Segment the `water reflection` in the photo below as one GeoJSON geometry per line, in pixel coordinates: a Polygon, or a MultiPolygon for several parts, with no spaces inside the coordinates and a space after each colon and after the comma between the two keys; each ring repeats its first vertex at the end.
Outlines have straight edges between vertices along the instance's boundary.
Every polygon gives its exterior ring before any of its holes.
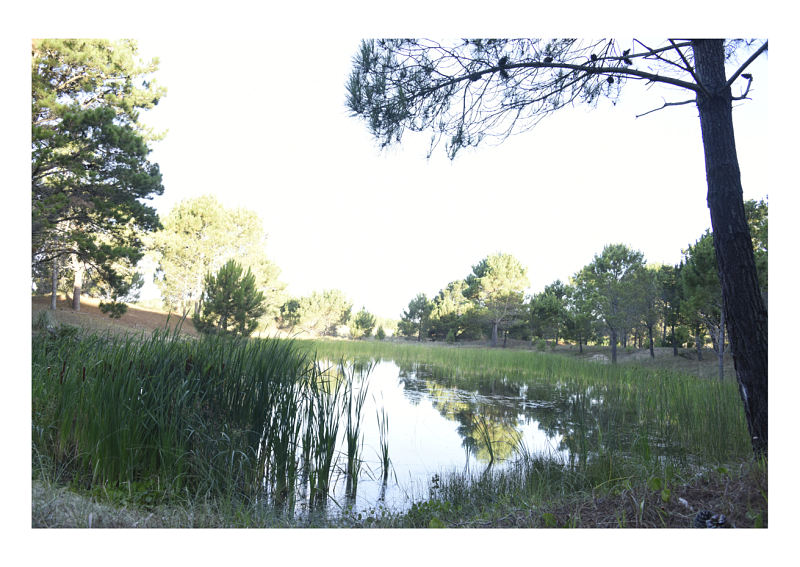
{"type": "MultiPolygon", "coordinates": [[[[601,452],[649,451],[648,458],[656,447],[667,447],[663,428],[642,437],[643,428],[634,412],[625,410],[629,403],[622,390],[608,386],[585,387],[571,381],[546,382],[510,375],[463,376],[452,370],[409,362],[377,361],[371,360],[356,361],[357,369],[373,365],[369,378],[369,391],[363,410],[362,474],[358,482],[358,494],[351,502],[358,510],[368,509],[382,503],[396,509],[408,506],[412,498],[426,494],[428,481],[439,472],[463,467],[480,469],[502,466],[515,456],[521,441],[529,452],[556,454],[571,462],[586,462],[601,452]],[[393,473],[388,483],[384,482],[381,454],[380,415],[388,415],[388,449],[393,473]],[[635,424],[638,437],[634,438],[629,432],[635,424]]],[[[341,474],[331,494],[339,502],[345,501],[346,487],[341,474]]]]}

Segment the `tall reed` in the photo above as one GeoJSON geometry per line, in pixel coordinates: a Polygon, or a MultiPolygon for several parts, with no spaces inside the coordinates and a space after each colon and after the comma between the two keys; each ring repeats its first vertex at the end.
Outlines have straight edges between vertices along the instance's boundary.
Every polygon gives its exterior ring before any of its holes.
{"type": "Polygon", "coordinates": [[[347,487],[346,492],[352,496],[355,495],[361,464],[361,449],[364,441],[361,434],[362,412],[368,389],[368,376],[372,369],[372,365],[361,366],[358,370],[359,376],[358,392],[356,392],[356,367],[355,363],[348,374],[344,366],[341,371],[347,375],[347,394],[345,399],[343,412],[346,418],[346,427],[345,432],[347,447],[347,454],[346,477],[347,487]]]}

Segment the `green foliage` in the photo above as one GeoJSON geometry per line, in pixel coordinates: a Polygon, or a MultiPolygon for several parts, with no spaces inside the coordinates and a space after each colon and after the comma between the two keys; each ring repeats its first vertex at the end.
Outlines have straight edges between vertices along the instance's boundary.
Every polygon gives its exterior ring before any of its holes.
{"type": "Polygon", "coordinates": [[[101,312],[107,315],[112,318],[117,319],[121,318],[121,316],[125,314],[127,310],[127,306],[125,303],[113,301],[111,302],[103,302],[101,301],[99,305],[101,312]]]}
{"type": "Polygon", "coordinates": [[[527,312],[526,315],[531,332],[544,337],[553,338],[553,342],[556,342],[566,316],[566,290],[558,279],[554,284],[546,287],[543,293],[533,295],[525,306],[527,312]]]}
{"type": "Polygon", "coordinates": [[[465,280],[456,280],[451,282],[434,297],[431,312],[428,320],[427,329],[428,335],[438,339],[446,338],[452,330],[454,337],[474,334],[475,321],[471,316],[474,305],[464,294],[467,288],[465,280]]]}
{"type": "Polygon", "coordinates": [[[208,334],[229,333],[229,325],[233,333],[249,337],[258,326],[258,320],[265,312],[262,293],[257,291],[255,277],[249,269],[243,276],[243,268],[234,260],[229,260],[215,275],[210,273],[206,275],[202,309],[202,315],[195,314],[193,321],[198,331],[208,334]]]}
{"type": "Polygon", "coordinates": [[[446,339],[446,343],[450,344],[454,344],[455,342],[455,334],[453,330],[454,329],[450,329],[447,334],[446,339]]]}
{"type": "Polygon", "coordinates": [[[635,251],[622,244],[606,245],[601,255],[595,255],[594,260],[575,275],[573,279],[574,284],[608,331],[611,337],[612,351],[612,362],[616,363],[616,345],[621,333],[631,328],[639,322],[643,310],[641,300],[639,278],[644,268],[644,259],[641,252],[635,251]]]}
{"type": "Polygon", "coordinates": [[[382,325],[380,326],[379,326],[376,332],[376,336],[377,340],[383,340],[386,338],[386,334],[382,325]]]}
{"type": "Polygon", "coordinates": [[[406,514],[406,519],[410,527],[419,528],[441,528],[446,527],[443,520],[457,511],[454,506],[448,502],[437,499],[432,499],[427,501],[413,503],[411,507],[406,514]]]}
{"type": "Polygon", "coordinates": [[[601,96],[616,100],[625,78],[625,67],[617,56],[607,63],[614,66],[614,86],[607,82],[608,76],[597,72],[589,58],[602,45],[606,46],[599,51],[616,51],[613,39],[597,43],[566,39],[469,39],[447,44],[425,39],[393,39],[363,40],[355,57],[347,88],[346,103],[353,116],[361,119],[382,148],[399,143],[405,130],[433,132],[430,153],[443,139],[448,157],[453,160],[460,149],[477,146],[488,138],[504,139],[513,132],[527,131],[541,119],[562,107],[581,102],[594,105],[601,96]],[[566,72],[556,65],[565,63],[584,68],[586,72],[566,72]],[[521,64],[512,69],[503,68],[499,62],[510,60],[521,64]],[[504,98],[515,101],[507,107],[492,104],[504,98]],[[542,63],[545,55],[556,61],[552,66],[542,63]],[[465,115],[461,108],[470,109],[465,115]]]}
{"type": "MultiPolygon", "coordinates": [[[[32,354],[33,449],[59,467],[67,467],[77,482],[90,484],[115,504],[158,505],[166,489],[213,497],[232,496],[241,500],[252,498],[266,487],[272,501],[290,504],[298,478],[297,461],[302,455],[315,473],[314,490],[327,489],[336,446],[338,423],[343,411],[341,394],[352,390],[354,372],[341,366],[338,375],[320,373],[320,365],[292,340],[264,339],[245,341],[206,336],[196,341],[184,341],[176,334],[157,332],[149,336],[126,337],[94,335],[50,337],[46,332],[34,338],[32,354]]],[[[352,429],[361,418],[355,406],[348,420],[352,429]]],[[[369,369],[358,371],[362,385],[369,369]]]]}
{"type": "MultiPolygon", "coordinates": [[[[134,267],[143,255],[142,235],[160,227],[155,210],[140,201],[163,193],[162,178],[158,165],[149,161],[149,143],[159,138],[139,122],[140,111],[154,107],[167,92],[154,81],[140,80],[158,70],[158,59],[145,63],[135,60],[138,53],[136,41],[91,39],[39,39],[32,41],[32,263],[34,279],[40,279],[51,269],[53,259],[60,259],[61,270],[68,258],[80,278],[84,271],[89,271],[95,283],[115,287],[125,282],[118,274],[134,267]]],[[[118,289],[118,296],[126,296],[126,289],[118,289]]]]}
{"type": "Polygon", "coordinates": [[[367,310],[363,307],[359,312],[352,316],[349,322],[350,334],[353,338],[359,338],[363,336],[371,336],[376,321],[375,316],[366,311],[367,310]]]}
{"type": "Polygon", "coordinates": [[[398,324],[399,331],[405,336],[417,336],[417,340],[421,341],[423,331],[429,317],[434,307],[427,298],[426,294],[421,293],[409,302],[408,309],[403,312],[401,320],[398,324]]]}
{"type": "Polygon", "coordinates": [[[281,307],[281,318],[284,326],[298,327],[308,333],[312,334],[335,335],[338,326],[347,324],[351,316],[352,303],[346,297],[342,291],[333,289],[320,292],[313,291],[309,296],[289,300],[281,307]]]}
{"type": "Polygon", "coordinates": [[[762,293],[766,299],[768,288],[768,201],[764,200],[756,201],[751,199],[744,202],[746,216],[752,239],[759,282],[762,289],[762,293]]]}
{"type": "Polygon", "coordinates": [[[244,268],[248,268],[255,276],[257,289],[264,295],[264,317],[276,317],[279,313],[279,306],[285,303],[285,284],[279,281],[280,270],[265,254],[266,234],[261,220],[255,212],[244,208],[226,208],[211,194],[192,199],[185,199],[178,203],[163,220],[164,229],[148,239],[151,258],[157,265],[155,282],[161,293],[164,303],[182,314],[186,314],[193,305],[198,312],[206,273],[218,271],[227,261],[235,258],[244,268]]]}
{"type": "Polygon", "coordinates": [[[522,266],[519,261],[510,254],[496,253],[488,256],[472,268],[472,272],[465,280],[467,286],[464,295],[473,301],[486,319],[492,326],[492,346],[496,346],[499,325],[507,326],[521,314],[523,306],[523,289],[529,285],[527,274],[527,269],[522,266]]]}

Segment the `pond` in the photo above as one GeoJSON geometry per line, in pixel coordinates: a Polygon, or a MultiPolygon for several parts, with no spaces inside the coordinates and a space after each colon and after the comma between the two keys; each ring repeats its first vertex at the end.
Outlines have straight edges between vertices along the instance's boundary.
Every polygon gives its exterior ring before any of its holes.
{"type": "MultiPolygon", "coordinates": [[[[633,411],[626,411],[617,394],[605,387],[580,385],[566,381],[537,381],[531,378],[513,375],[466,377],[451,369],[415,363],[399,363],[386,359],[378,361],[355,361],[356,368],[372,365],[367,378],[368,392],[362,413],[363,448],[360,455],[363,461],[355,498],[348,501],[356,511],[375,509],[380,505],[396,511],[408,508],[413,500],[427,497],[429,482],[438,474],[453,470],[483,471],[491,465],[496,468],[506,466],[517,456],[520,443],[530,453],[551,455],[563,461],[590,459],[600,446],[608,450],[629,452],[641,437],[642,428],[633,411]],[[388,418],[388,449],[392,465],[388,483],[383,482],[380,454],[381,437],[378,419],[383,411],[388,418]]],[[[339,475],[334,475],[330,495],[340,506],[347,502],[343,470],[345,455],[339,455],[339,475]]],[[[649,452],[665,445],[666,440],[653,433],[639,447],[649,452]]],[[[338,446],[344,452],[346,446],[342,440],[338,446]]]]}

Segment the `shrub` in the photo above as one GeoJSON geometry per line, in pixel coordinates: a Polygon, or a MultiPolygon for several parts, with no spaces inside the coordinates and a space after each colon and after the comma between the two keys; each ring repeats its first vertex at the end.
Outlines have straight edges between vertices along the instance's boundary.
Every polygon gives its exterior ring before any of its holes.
{"type": "Polygon", "coordinates": [[[450,329],[446,337],[446,343],[451,344],[455,343],[455,339],[454,330],[450,329]]]}
{"type": "Polygon", "coordinates": [[[115,301],[109,302],[105,302],[101,301],[99,305],[101,312],[107,315],[112,318],[117,319],[121,318],[121,316],[125,314],[127,310],[127,305],[124,303],[115,301]]]}
{"type": "Polygon", "coordinates": [[[541,352],[545,351],[546,345],[546,341],[543,339],[539,339],[536,343],[536,348],[541,352]]]}
{"type": "Polygon", "coordinates": [[[376,334],[376,338],[379,340],[384,340],[386,336],[386,334],[384,330],[382,325],[380,326],[379,326],[377,331],[376,334]]]}
{"type": "Polygon", "coordinates": [[[368,338],[371,334],[376,322],[375,316],[366,311],[362,306],[362,310],[352,316],[349,322],[350,332],[352,338],[357,339],[366,335],[368,338]]]}

